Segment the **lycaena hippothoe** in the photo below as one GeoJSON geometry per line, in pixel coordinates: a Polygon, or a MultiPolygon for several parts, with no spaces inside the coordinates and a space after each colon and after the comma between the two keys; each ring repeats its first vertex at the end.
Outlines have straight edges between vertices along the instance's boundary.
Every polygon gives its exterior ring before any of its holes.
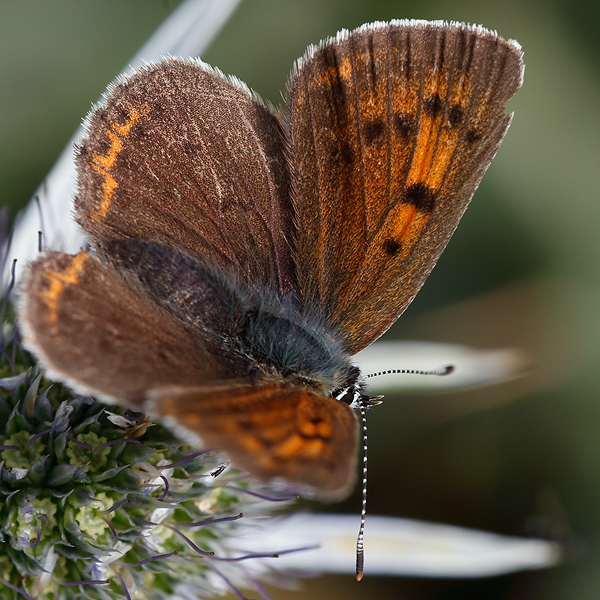
{"type": "Polygon", "coordinates": [[[200,61],[169,58],[116,81],[87,120],[87,135],[76,153],[80,187],[75,201],[76,218],[91,240],[94,251],[70,255],[50,251],[30,266],[22,290],[20,316],[26,341],[51,376],[83,392],[153,410],[201,436],[206,445],[225,451],[237,465],[263,480],[277,477],[311,487],[326,497],[343,497],[354,483],[359,424],[350,406],[368,402],[362,377],[350,358],[385,332],[414,298],[446,245],[510,124],[504,106],[522,84],[523,68],[520,46],[482,28],[438,22],[399,21],[367,25],[310,48],[291,74],[285,113],[275,113],[238,80],[227,78],[200,61]]]}

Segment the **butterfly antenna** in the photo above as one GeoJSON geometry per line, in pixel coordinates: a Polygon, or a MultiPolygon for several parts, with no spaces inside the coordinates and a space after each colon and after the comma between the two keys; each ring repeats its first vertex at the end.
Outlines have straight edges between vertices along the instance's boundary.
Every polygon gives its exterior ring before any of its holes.
{"type": "Polygon", "coordinates": [[[367,427],[365,407],[365,402],[361,399],[358,407],[360,412],[363,429],[363,453],[362,502],[360,526],[357,540],[356,559],[356,580],[359,581],[362,579],[364,570],[364,533],[366,514],[367,488],[367,427]]]}
{"type": "MultiPolygon", "coordinates": [[[[362,500],[361,517],[356,550],[356,580],[360,582],[364,573],[364,533],[366,517],[367,489],[367,435],[366,408],[377,404],[381,396],[370,398],[366,396],[355,397],[356,404],[354,405],[359,409],[363,428],[363,457],[362,500]]],[[[433,370],[427,370],[395,369],[368,374],[363,376],[365,379],[388,374],[407,374],[430,375],[444,376],[453,372],[455,368],[453,365],[447,365],[433,370]]]]}
{"type": "Polygon", "coordinates": [[[452,373],[455,369],[455,365],[446,365],[436,369],[430,370],[395,369],[394,369],[363,375],[364,379],[390,374],[406,374],[429,375],[444,376],[452,373]]]}

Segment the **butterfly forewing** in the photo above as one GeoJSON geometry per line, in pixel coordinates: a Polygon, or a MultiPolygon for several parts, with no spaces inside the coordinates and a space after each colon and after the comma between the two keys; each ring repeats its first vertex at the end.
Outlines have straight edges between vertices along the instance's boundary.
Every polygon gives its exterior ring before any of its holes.
{"type": "Polygon", "coordinates": [[[129,238],[161,242],[211,263],[233,269],[251,285],[257,287],[267,286],[286,294],[295,286],[289,245],[292,220],[289,192],[289,180],[280,125],[277,119],[260,100],[239,82],[235,84],[200,61],[170,59],[141,69],[110,87],[103,102],[87,119],[88,134],[81,144],[77,157],[79,192],[76,199],[76,215],[80,224],[102,252],[102,242],[129,238]]]}
{"type": "Polygon", "coordinates": [[[521,85],[523,68],[520,47],[480,28],[408,21],[369,25],[313,47],[298,63],[289,85],[290,130],[295,207],[297,215],[296,250],[298,277],[305,307],[317,305],[340,333],[350,354],[359,351],[381,335],[397,318],[417,293],[446,245],[506,132],[511,117],[504,113],[505,104],[521,85]]]}

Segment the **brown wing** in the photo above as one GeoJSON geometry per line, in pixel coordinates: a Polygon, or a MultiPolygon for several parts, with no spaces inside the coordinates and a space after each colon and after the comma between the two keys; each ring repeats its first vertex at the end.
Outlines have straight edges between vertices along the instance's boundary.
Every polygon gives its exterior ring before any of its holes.
{"type": "Polygon", "coordinates": [[[408,306],[439,258],[507,130],[511,117],[504,114],[505,104],[522,84],[523,68],[520,46],[481,28],[454,24],[401,21],[364,26],[351,33],[344,33],[313,48],[298,63],[290,81],[289,98],[292,157],[294,166],[293,183],[298,226],[296,241],[297,270],[305,308],[316,303],[339,330],[350,353],[356,353],[381,335],[408,306]]]}
{"type": "Polygon", "coordinates": [[[237,466],[264,480],[281,477],[287,481],[312,487],[323,497],[333,500],[346,496],[354,485],[357,450],[358,421],[349,406],[339,401],[312,393],[308,390],[274,381],[253,385],[241,385],[237,382],[217,387],[155,393],[154,407],[159,414],[175,418],[178,424],[198,434],[208,446],[225,451],[237,466]]]}
{"type": "Polygon", "coordinates": [[[229,80],[200,61],[169,59],[159,64],[143,68],[110,86],[104,101],[89,116],[86,124],[88,133],[80,146],[77,159],[79,192],[76,199],[76,216],[83,229],[102,250],[102,242],[130,238],[161,242],[209,262],[233,268],[253,284],[267,285],[284,293],[295,287],[293,269],[288,241],[291,237],[292,213],[289,196],[289,182],[281,128],[277,119],[242,83],[229,80]]]}
{"type": "Polygon", "coordinates": [[[227,368],[225,360],[212,358],[198,338],[198,333],[192,336],[184,325],[125,285],[119,276],[102,266],[96,258],[85,252],[73,256],[55,252],[51,252],[29,265],[20,294],[20,321],[26,346],[33,351],[52,377],[68,383],[81,392],[136,403],[142,400],[147,390],[166,385],[200,385],[209,380],[232,377],[232,371],[227,368]]]}

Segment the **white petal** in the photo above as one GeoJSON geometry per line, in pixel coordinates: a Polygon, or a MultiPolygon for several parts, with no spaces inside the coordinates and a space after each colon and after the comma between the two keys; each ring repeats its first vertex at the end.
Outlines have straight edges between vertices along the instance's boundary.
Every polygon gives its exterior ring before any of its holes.
{"type": "Polygon", "coordinates": [[[354,358],[364,375],[395,369],[422,370],[431,370],[448,365],[455,366],[453,373],[443,376],[430,376],[407,374],[386,374],[368,380],[369,392],[373,394],[393,390],[439,390],[460,388],[490,384],[513,378],[523,372],[529,363],[523,353],[515,349],[504,349],[484,350],[458,345],[409,341],[378,341],[357,354],[354,358]]]}
{"type": "Polygon", "coordinates": [[[131,420],[125,417],[111,412],[105,409],[105,413],[109,421],[116,426],[123,429],[126,429],[135,425],[136,421],[131,420]]]}
{"type": "MultiPolygon", "coordinates": [[[[397,518],[371,515],[367,517],[365,540],[365,575],[384,575],[465,578],[488,577],[517,571],[544,568],[557,564],[560,558],[560,551],[557,544],[543,540],[516,538],[451,526],[397,518]]],[[[254,533],[245,540],[237,540],[249,552],[279,551],[318,544],[318,549],[280,555],[272,564],[273,568],[318,572],[327,572],[355,574],[356,538],[359,519],[356,515],[296,514],[254,533]]]]}
{"type": "Polygon", "coordinates": [[[17,478],[15,479],[19,480],[25,478],[28,474],[28,469],[24,468],[23,468],[14,467],[8,470],[17,478]]]}
{"type": "MultiPolygon", "coordinates": [[[[73,220],[71,210],[75,186],[75,167],[73,161],[73,146],[84,133],[81,126],[64,149],[53,168],[36,193],[40,205],[32,200],[17,219],[6,265],[11,265],[13,260],[17,258],[16,277],[17,282],[25,265],[38,256],[38,231],[44,230],[44,248],[76,253],[85,243],[85,238],[73,220]]],[[[159,60],[164,55],[196,56],[200,54],[218,33],[241,0],[186,0],[179,5],[133,58],[123,72],[129,71],[131,66],[140,66],[143,61],[159,60]]],[[[6,269],[0,285],[5,289],[10,281],[10,269],[6,269]]]]}
{"type": "Polygon", "coordinates": [[[43,570],[40,575],[37,576],[31,590],[36,596],[42,594],[50,583],[52,578],[54,569],[58,558],[54,550],[54,546],[51,545],[43,561],[43,570]]]}

